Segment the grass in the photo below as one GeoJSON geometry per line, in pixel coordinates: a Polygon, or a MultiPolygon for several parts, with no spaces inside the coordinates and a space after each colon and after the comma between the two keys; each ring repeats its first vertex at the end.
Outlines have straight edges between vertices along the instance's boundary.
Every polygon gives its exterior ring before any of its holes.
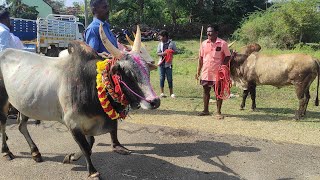
{"type": "MultiPolygon", "coordinates": [[[[279,89],[271,86],[257,86],[257,111],[253,112],[250,111],[251,99],[247,98],[247,103],[246,110],[240,111],[239,109],[242,91],[234,86],[231,93],[241,96],[224,101],[222,112],[228,116],[224,121],[218,121],[211,117],[200,117],[196,116],[197,112],[201,111],[203,107],[202,102],[202,87],[196,83],[194,76],[196,72],[199,43],[197,40],[176,41],[178,49],[182,49],[183,53],[174,56],[173,65],[174,92],[177,97],[176,99],[166,98],[161,100],[161,105],[159,109],[154,111],[144,111],[140,110],[132,113],[133,117],[132,122],[147,124],[165,125],[177,128],[184,128],[224,134],[234,134],[279,141],[291,142],[305,144],[320,145],[317,139],[320,134],[319,130],[320,126],[320,108],[314,105],[316,90],[316,81],[312,84],[311,91],[311,97],[308,108],[307,117],[300,121],[293,120],[295,110],[298,108],[298,101],[293,86],[279,89]]],[[[304,52],[320,58],[320,51],[311,51],[306,49],[292,51],[270,50],[263,50],[262,53],[271,54],[275,54],[297,52],[304,52]]],[[[151,81],[156,92],[160,94],[158,71],[151,71],[151,81]]],[[[150,53],[157,62],[156,49],[158,42],[154,41],[145,42],[150,53]]],[[[210,104],[210,111],[214,113],[216,109],[214,104],[210,104]]],[[[165,84],[165,92],[168,94],[167,84],[165,84]]]]}

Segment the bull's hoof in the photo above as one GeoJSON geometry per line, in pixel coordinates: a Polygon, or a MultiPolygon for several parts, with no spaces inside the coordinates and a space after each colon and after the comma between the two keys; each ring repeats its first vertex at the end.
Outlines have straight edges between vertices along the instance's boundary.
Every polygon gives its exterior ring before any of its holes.
{"type": "Polygon", "coordinates": [[[72,158],[74,155],[74,153],[66,155],[63,161],[64,164],[69,164],[73,162],[72,158]]]}
{"type": "Polygon", "coordinates": [[[96,172],[91,174],[90,173],[89,177],[95,179],[95,180],[99,180],[100,178],[100,173],[98,172],[96,172]]]}
{"type": "Polygon", "coordinates": [[[251,111],[254,112],[256,111],[256,108],[252,108],[251,111]]]}
{"type": "Polygon", "coordinates": [[[240,107],[240,110],[244,110],[244,107],[240,107]]]}
{"type": "Polygon", "coordinates": [[[131,154],[131,151],[130,150],[126,148],[121,145],[117,145],[112,147],[112,151],[122,155],[127,155],[131,154]]]}
{"type": "Polygon", "coordinates": [[[40,125],[41,121],[39,120],[35,120],[35,125],[38,125],[36,126],[40,125]]]}
{"type": "Polygon", "coordinates": [[[298,121],[299,120],[300,120],[302,116],[299,112],[298,110],[295,114],[294,119],[298,121]]]}
{"type": "Polygon", "coordinates": [[[294,119],[294,120],[298,121],[301,120],[301,117],[299,117],[295,116],[294,119]]]}
{"type": "Polygon", "coordinates": [[[37,162],[39,163],[44,161],[43,160],[41,155],[38,151],[38,153],[34,155],[33,153],[32,158],[32,159],[37,162]]]}
{"type": "Polygon", "coordinates": [[[10,152],[8,153],[6,153],[3,157],[5,160],[10,161],[14,159],[16,157],[10,152]]]}

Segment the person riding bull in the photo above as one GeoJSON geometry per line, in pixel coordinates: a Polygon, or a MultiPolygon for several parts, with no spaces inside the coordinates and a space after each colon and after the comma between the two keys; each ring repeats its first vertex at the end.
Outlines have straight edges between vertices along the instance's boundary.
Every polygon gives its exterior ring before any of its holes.
{"type": "MultiPolygon", "coordinates": [[[[227,65],[230,59],[231,55],[227,42],[219,38],[218,39],[218,34],[219,28],[217,25],[211,26],[210,24],[207,28],[207,35],[208,39],[202,42],[200,49],[199,63],[196,76],[197,81],[200,76],[200,83],[203,87],[203,96],[204,110],[197,115],[201,116],[205,116],[209,115],[209,109],[210,91],[212,86],[215,90],[216,76],[221,65],[227,65]]],[[[217,102],[217,112],[216,119],[222,119],[225,117],[221,113],[222,99],[216,98],[217,102]]],[[[217,87],[220,88],[222,87],[217,87]]]]}
{"type": "MultiPolygon", "coordinates": [[[[107,37],[112,44],[117,48],[118,48],[117,40],[113,33],[111,32],[110,28],[110,24],[108,23],[109,17],[109,6],[107,0],[91,0],[90,3],[90,7],[94,16],[92,23],[89,25],[85,31],[85,42],[97,52],[99,56],[103,58],[107,58],[109,57],[109,53],[103,44],[100,37],[99,30],[100,23],[104,24],[103,25],[103,29],[107,37]]],[[[117,153],[126,155],[131,153],[132,152],[120,144],[117,137],[117,129],[116,127],[114,131],[109,134],[111,134],[112,144],[112,150],[117,153]]]]}

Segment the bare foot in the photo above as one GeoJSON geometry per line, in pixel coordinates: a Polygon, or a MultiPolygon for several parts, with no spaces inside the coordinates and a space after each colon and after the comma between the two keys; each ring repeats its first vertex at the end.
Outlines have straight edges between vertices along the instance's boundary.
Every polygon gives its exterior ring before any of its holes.
{"type": "Polygon", "coordinates": [[[220,114],[218,114],[215,116],[217,120],[221,120],[224,119],[224,116],[220,114]]]}
{"type": "Polygon", "coordinates": [[[209,116],[211,114],[209,112],[203,111],[199,113],[198,112],[198,116],[209,116]]]}

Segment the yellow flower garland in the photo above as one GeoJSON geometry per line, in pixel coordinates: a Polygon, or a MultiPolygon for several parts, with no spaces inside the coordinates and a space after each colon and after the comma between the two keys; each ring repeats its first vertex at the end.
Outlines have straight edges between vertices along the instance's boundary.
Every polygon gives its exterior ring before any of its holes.
{"type": "Polygon", "coordinates": [[[96,72],[97,70],[96,82],[97,86],[96,87],[98,91],[98,94],[99,100],[104,111],[112,120],[115,120],[121,118],[125,118],[125,115],[120,115],[112,106],[107,96],[108,93],[107,92],[105,82],[104,84],[102,75],[105,70],[109,68],[108,66],[110,65],[110,60],[106,60],[102,61],[98,61],[96,64],[97,67],[96,72]]]}

